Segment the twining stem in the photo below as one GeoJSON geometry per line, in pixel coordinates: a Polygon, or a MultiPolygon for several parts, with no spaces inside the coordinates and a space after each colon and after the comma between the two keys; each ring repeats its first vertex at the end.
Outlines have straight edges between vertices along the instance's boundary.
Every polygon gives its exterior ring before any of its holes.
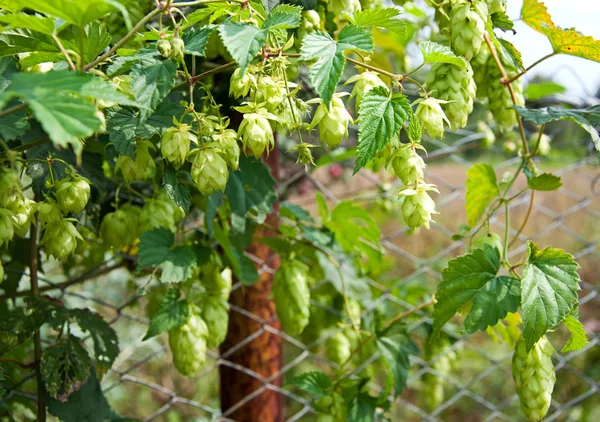
{"type": "MultiPolygon", "coordinates": [[[[197,1],[184,2],[180,2],[174,3],[173,2],[172,7],[190,7],[198,5],[206,4],[211,3],[224,2],[224,0],[195,0],[197,1]]],[[[245,0],[227,0],[227,2],[240,3],[240,4],[247,3],[247,1],[245,0]]]]}
{"type": "Polygon", "coordinates": [[[234,61],[232,61],[217,67],[213,69],[211,69],[196,76],[191,77],[188,81],[184,81],[180,83],[173,86],[172,91],[183,88],[184,87],[188,87],[190,83],[193,84],[200,80],[220,72],[236,66],[238,64],[234,61]]]}
{"type": "Polygon", "coordinates": [[[503,259],[506,260],[508,259],[508,252],[509,246],[508,242],[509,238],[510,222],[510,215],[509,202],[505,200],[504,199],[505,211],[505,231],[504,235],[503,252],[503,259]]]}
{"type": "Polygon", "coordinates": [[[146,15],[122,38],[117,42],[105,53],[98,57],[94,60],[83,67],[84,72],[94,67],[99,63],[110,57],[113,54],[124,44],[133,36],[138,32],[140,28],[144,25],[156,15],[162,12],[162,9],[157,7],[146,15]]]}
{"type": "Polygon", "coordinates": [[[553,52],[541,58],[525,69],[516,75],[510,78],[501,80],[501,83],[506,85],[511,83],[520,78],[534,67],[549,58],[552,57],[558,53],[554,52],[553,52]]]}
{"type": "Polygon", "coordinates": [[[530,200],[527,212],[523,221],[515,236],[511,242],[510,241],[509,247],[511,247],[518,239],[520,235],[523,231],[527,224],[530,216],[532,212],[535,198],[535,192],[536,191],[532,190],[530,198],[530,200]]]}
{"type": "MultiPolygon", "coordinates": [[[[69,54],[56,34],[52,34],[52,37],[56,43],[60,50],[62,54],[63,54],[67,61],[71,70],[75,71],[76,67],[71,58],[69,54]]],[[[81,51],[81,59],[79,60],[83,61],[83,56],[81,51]]]]}
{"type": "MultiPolygon", "coordinates": [[[[41,422],[46,422],[46,408],[42,376],[40,367],[42,354],[41,341],[41,335],[39,329],[34,332],[34,358],[36,371],[37,385],[37,420],[41,422]]],[[[38,286],[38,259],[37,228],[39,221],[37,212],[34,218],[35,220],[30,229],[30,272],[31,296],[34,298],[38,296],[40,292],[38,286]]]]}
{"type": "Polygon", "coordinates": [[[396,79],[400,80],[402,79],[402,75],[396,75],[392,73],[376,67],[367,64],[351,58],[346,56],[346,60],[356,65],[364,68],[384,75],[392,79],[396,79]]]}
{"type": "Polygon", "coordinates": [[[18,105],[8,108],[4,110],[0,111],[0,118],[4,117],[11,114],[15,113],[24,109],[27,107],[27,103],[23,103],[18,105]]]}

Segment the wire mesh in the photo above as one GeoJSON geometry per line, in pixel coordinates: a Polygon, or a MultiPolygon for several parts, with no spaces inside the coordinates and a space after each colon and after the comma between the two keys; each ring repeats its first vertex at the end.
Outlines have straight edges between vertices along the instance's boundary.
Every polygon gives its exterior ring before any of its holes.
{"type": "MultiPolygon", "coordinates": [[[[39,279],[42,286],[57,286],[61,289],[47,291],[75,307],[91,308],[109,320],[120,337],[121,352],[117,362],[102,380],[102,387],[110,403],[126,416],[139,417],[146,421],[175,420],[232,420],[228,416],[267,389],[281,395],[285,403],[287,421],[310,421],[316,418],[310,397],[277,380],[315,367],[337,370],[338,366],[316,350],[335,330],[309,344],[272,327],[271,322],[233,305],[231,311],[257,323],[259,328],[240,343],[221,353],[210,351],[208,362],[197,376],[189,380],[174,375],[168,348],[162,338],[141,342],[148,324],[142,303],[146,299],[128,286],[132,278],[126,270],[115,265],[112,258],[99,268],[87,282],[74,286],[52,277],[39,279]],[[232,354],[267,331],[283,338],[285,361],[279,373],[266,378],[229,360],[232,354]],[[218,400],[218,370],[221,365],[229,366],[259,380],[263,386],[229,409],[221,409],[218,400]]],[[[600,271],[600,255],[598,251],[600,206],[597,156],[591,154],[581,159],[549,161],[554,172],[563,178],[563,187],[556,192],[537,194],[528,228],[519,236],[520,240],[531,239],[543,246],[551,245],[571,251],[581,265],[580,315],[590,334],[590,343],[581,351],[554,354],[557,375],[557,385],[547,420],[589,420],[600,411],[600,319],[597,275],[600,271]]],[[[468,421],[522,420],[510,372],[511,349],[493,341],[484,333],[468,336],[458,336],[455,331],[448,331],[453,343],[443,354],[457,352],[462,358],[460,367],[449,374],[437,372],[434,366],[441,354],[428,361],[413,356],[408,387],[399,398],[390,397],[393,420],[468,421]],[[443,380],[445,398],[441,405],[433,409],[423,405],[423,377],[428,372],[443,380]]],[[[368,314],[378,307],[391,306],[400,313],[415,307],[399,293],[421,282],[434,287],[441,278],[440,271],[448,260],[467,251],[467,245],[461,240],[451,240],[464,216],[465,188],[465,171],[479,156],[470,157],[466,152],[478,144],[481,134],[463,129],[444,141],[428,141],[425,146],[432,151],[426,158],[428,181],[437,184],[441,193],[435,199],[440,214],[427,233],[410,234],[399,216],[391,217],[382,228],[382,242],[398,271],[397,281],[385,286],[374,280],[365,281],[381,293],[362,314],[368,314]]],[[[366,207],[394,199],[397,186],[377,174],[362,171],[349,182],[320,170],[315,173],[296,167],[278,188],[285,192],[294,184],[303,184],[299,190],[309,193],[291,195],[287,200],[314,210],[314,192],[321,192],[331,204],[353,198],[366,207]]],[[[15,399],[36,400],[34,373],[21,379],[9,381],[3,403],[15,399]]],[[[508,231],[514,236],[529,203],[528,194],[511,204],[513,219],[508,231]]],[[[410,332],[432,323],[430,311],[417,311],[409,327],[410,332]]],[[[498,173],[516,168],[520,159],[515,157],[493,163],[498,173]]],[[[500,210],[490,221],[496,231],[505,230],[505,217],[500,210]]],[[[350,377],[381,357],[375,352],[358,367],[343,376],[350,377]]],[[[275,272],[270,263],[247,254],[260,267],[259,272],[275,272]]],[[[523,256],[526,247],[522,241],[509,251],[511,257],[523,256]]],[[[368,387],[381,392],[383,385],[374,380],[368,387]]],[[[523,187],[516,184],[514,194],[523,187]]],[[[243,288],[238,282],[232,289],[243,288]]],[[[493,155],[502,156],[501,150],[493,155]]]]}

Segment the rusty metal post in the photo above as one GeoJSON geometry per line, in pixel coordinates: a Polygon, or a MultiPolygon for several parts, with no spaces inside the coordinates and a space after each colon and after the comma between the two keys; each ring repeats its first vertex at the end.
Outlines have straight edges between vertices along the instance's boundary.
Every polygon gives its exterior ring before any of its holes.
{"type": "MultiPolygon", "coordinates": [[[[265,389],[253,398],[247,399],[264,387],[264,383],[258,379],[230,366],[220,365],[220,386],[221,410],[227,417],[239,422],[283,422],[283,406],[281,394],[269,389],[265,389]],[[242,406],[238,404],[248,399],[242,406]],[[229,412],[234,407],[238,408],[229,412]]],[[[227,338],[221,346],[221,352],[224,353],[261,329],[276,313],[274,304],[270,298],[273,275],[264,271],[255,285],[232,292],[230,299],[231,304],[244,309],[260,318],[263,324],[231,310],[227,338]]],[[[264,377],[268,378],[279,372],[282,364],[282,338],[266,330],[225,359],[264,377]]],[[[279,266],[279,257],[263,244],[254,241],[248,251],[263,261],[268,262],[269,267],[275,269],[279,266]]],[[[278,181],[279,152],[276,146],[265,161],[269,167],[274,178],[278,181]]],[[[277,226],[278,203],[275,203],[273,215],[268,216],[267,222],[272,226],[277,226]]],[[[255,238],[274,235],[269,230],[258,229],[255,234],[255,238]]],[[[268,324],[279,331],[280,325],[278,319],[268,324]]],[[[280,385],[281,377],[270,383],[276,385],[280,385]]]]}

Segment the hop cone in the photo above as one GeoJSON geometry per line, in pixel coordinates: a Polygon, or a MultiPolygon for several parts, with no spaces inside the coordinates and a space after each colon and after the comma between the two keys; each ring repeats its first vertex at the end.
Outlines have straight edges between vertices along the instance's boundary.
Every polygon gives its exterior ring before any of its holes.
{"type": "Polygon", "coordinates": [[[172,48],[171,43],[169,40],[165,39],[160,39],[159,41],[158,39],[156,46],[157,50],[161,55],[165,59],[170,57],[172,52],[172,48]]]}
{"type": "Polygon", "coordinates": [[[423,226],[429,229],[429,224],[432,220],[432,214],[438,214],[435,210],[435,203],[428,194],[428,190],[438,191],[429,185],[422,185],[415,189],[405,189],[399,194],[405,197],[402,206],[402,212],[404,220],[411,229],[419,228],[423,226]]]}
{"type": "Polygon", "coordinates": [[[435,98],[429,97],[430,98],[420,99],[414,103],[418,104],[416,109],[415,114],[419,120],[422,129],[426,130],[430,137],[434,138],[443,138],[444,132],[444,123],[449,124],[449,122],[442,108],[443,102],[435,98]]]}
{"type": "Polygon", "coordinates": [[[201,315],[206,324],[208,331],[207,344],[208,348],[216,348],[224,341],[228,331],[229,311],[229,305],[226,299],[218,295],[207,295],[202,303],[202,310],[201,315]]]}
{"type": "MultiPolygon", "coordinates": [[[[451,372],[453,364],[457,357],[455,351],[449,352],[447,351],[451,344],[447,337],[443,334],[434,338],[430,337],[425,345],[424,351],[425,359],[430,362],[430,368],[434,371],[439,374],[447,375],[451,372]]],[[[429,409],[434,409],[440,406],[444,401],[444,383],[442,378],[432,372],[426,372],[423,377],[423,381],[425,385],[425,401],[429,409]]]]}
{"type": "Polygon", "coordinates": [[[61,210],[59,206],[54,202],[50,199],[47,199],[46,202],[41,202],[37,203],[36,208],[38,215],[39,221],[43,224],[53,223],[61,220],[62,216],[61,210]]]}
{"type": "Polygon", "coordinates": [[[407,186],[413,185],[418,181],[423,179],[424,175],[424,170],[426,166],[422,158],[418,155],[414,149],[407,145],[398,149],[394,155],[390,158],[388,166],[391,171],[407,186]]]}
{"type": "Polygon", "coordinates": [[[2,206],[6,206],[17,199],[22,197],[22,189],[21,187],[19,173],[14,170],[4,169],[0,169],[0,203],[2,206]]]}
{"type": "Polygon", "coordinates": [[[497,13],[506,12],[507,1],[505,0],[485,0],[486,6],[487,4],[489,14],[497,13]]]}
{"type": "Polygon", "coordinates": [[[148,230],[162,227],[167,228],[174,232],[175,231],[177,222],[174,207],[166,201],[157,199],[153,199],[146,202],[146,203],[143,207],[139,217],[139,232],[142,233],[148,230]]]}
{"type": "Polygon", "coordinates": [[[15,233],[14,229],[13,216],[12,212],[8,210],[0,208],[0,247],[9,242],[13,238],[15,233]]]}
{"type": "Polygon", "coordinates": [[[24,238],[28,232],[31,224],[33,220],[36,207],[36,203],[31,199],[24,197],[25,198],[20,198],[10,204],[7,208],[13,212],[14,231],[19,237],[24,238]]]}
{"type": "Polygon", "coordinates": [[[293,335],[301,333],[308,323],[310,311],[310,295],[307,277],[308,273],[308,267],[303,263],[297,260],[289,260],[282,263],[275,275],[273,282],[273,296],[279,318],[284,329],[289,333],[293,335]]]}
{"type": "MultiPolygon", "coordinates": [[[[498,125],[508,130],[514,127],[517,123],[517,115],[513,108],[514,104],[508,87],[500,82],[502,77],[501,73],[493,60],[488,60],[487,82],[488,86],[487,91],[489,109],[498,125]]],[[[520,106],[524,106],[523,88],[521,78],[511,83],[515,93],[516,105],[520,106]]],[[[509,67],[504,63],[505,70],[509,71],[509,67]]]]}
{"type": "Polygon", "coordinates": [[[306,35],[315,31],[321,29],[321,20],[320,16],[316,10],[306,10],[302,12],[302,19],[300,25],[298,29],[298,38],[301,39],[306,35]]]}
{"type": "Polygon", "coordinates": [[[521,337],[517,343],[513,357],[512,368],[513,376],[516,385],[516,389],[520,399],[521,408],[524,413],[530,420],[539,421],[543,419],[549,408],[551,401],[551,396],[554,386],[556,380],[554,366],[551,359],[554,349],[544,335],[533,347],[527,354],[525,340],[521,337]]]}
{"type": "Polygon", "coordinates": [[[345,12],[351,15],[361,10],[361,5],[360,0],[331,0],[330,5],[330,10],[334,12],[336,15],[341,16],[342,12],[345,12]]]}
{"type": "Polygon", "coordinates": [[[217,191],[224,191],[229,176],[229,172],[225,161],[214,148],[206,148],[198,151],[192,164],[191,173],[192,178],[195,182],[198,189],[203,195],[209,195],[217,191]]]}
{"type": "Polygon", "coordinates": [[[74,253],[77,247],[77,239],[84,240],[73,224],[66,220],[61,220],[61,221],[47,225],[42,238],[40,245],[44,245],[47,256],[48,255],[54,256],[57,260],[61,261],[66,259],[74,253]]]}
{"type": "Polygon", "coordinates": [[[325,142],[331,149],[340,144],[344,138],[348,136],[348,125],[352,122],[352,118],[346,109],[341,97],[335,93],[328,110],[324,103],[320,104],[316,111],[310,126],[312,130],[317,124],[319,125],[320,137],[321,142],[325,142]]]}
{"type": "Polygon", "coordinates": [[[164,130],[162,134],[161,143],[161,154],[167,161],[171,162],[176,169],[182,166],[190,149],[192,142],[197,144],[197,139],[195,135],[190,132],[191,127],[185,124],[181,124],[176,127],[171,127],[164,130]]]}
{"type": "Polygon", "coordinates": [[[488,17],[488,9],[484,0],[456,0],[452,2],[451,21],[451,42],[452,48],[456,54],[464,56],[469,61],[478,53],[484,41],[484,36],[486,24],[488,17]]]}
{"type": "Polygon", "coordinates": [[[429,90],[433,92],[433,97],[449,102],[441,105],[449,121],[452,131],[466,126],[468,117],[473,109],[473,100],[476,94],[476,87],[473,77],[473,71],[468,63],[466,70],[451,64],[438,64],[434,65],[428,75],[426,82],[429,90]]]}
{"type": "Polygon", "coordinates": [[[349,359],[351,355],[352,349],[350,341],[343,331],[340,331],[328,338],[325,344],[326,350],[326,355],[328,359],[337,364],[341,365],[349,359]]]}
{"type": "Polygon", "coordinates": [[[100,226],[100,235],[105,245],[110,248],[119,249],[131,245],[135,241],[138,236],[138,232],[139,220],[141,212],[141,208],[128,205],[127,204],[114,212],[109,213],[105,215],[100,226]]]}
{"type": "Polygon", "coordinates": [[[238,129],[238,134],[243,144],[245,150],[249,149],[255,157],[259,157],[266,151],[270,151],[274,146],[274,137],[272,128],[269,120],[264,113],[250,113],[244,114],[244,118],[238,129]]]}
{"type": "Polygon", "coordinates": [[[90,196],[90,189],[89,180],[80,176],[75,176],[63,179],[56,183],[55,190],[57,201],[61,209],[65,212],[72,212],[79,213],[85,208],[90,196]]]}
{"type": "Polygon", "coordinates": [[[153,144],[146,140],[142,140],[137,142],[135,150],[135,160],[126,155],[120,155],[117,159],[115,166],[115,172],[120,171],[123,177],[126,182],[139,181],[143,181],[154,176],[156,165],[154,160],[149,151],[150,150],[155,150],[153,144]]]}
{"type": "Polygon", "coordinates": [[[233,73],[230,79],[230,84],[229,95],[235,97],[233,98],[245,97],[248,95],[251,89],[256,89],[256,85],[257,83],[256,78],[249,69],[242,75],[241,68],[237,68],[233,73]]]}
{"type": "Polygon", "coordinates": [[[229,167],[234,170],[238,169],[239,163],[240,149],[237,140],[237,134],[234,130],[230,129],[226,129],[221,133],[213,135],[214,140],[219,146],[220,151],[219,153],[226,162],[229,167]]]}
{"type": "Polygon", "coordinates": [[[169,331],[169,344],[173,357],[173,362],[176,369],[182,374],[186,376],[191,376],[197,372],[206,361],[207,339],[209,333],[207,325],[198,313],[198,309],[190,309],[190,315],[188,321],[179,327],[169,331]]]}
{"type": "Polygon", "coordinates": [[[380,87],[387,88],[386,84],[381,80],[377,73],[369,71],[366,71],[359,74],[355,75],[348,79],[347,84],[354,83],[353,89],[351,93],[351,97],[356,97],[355,107],[356,111],[358,111],[363,98],[370,90],[376,87],[380,87]]]}
{"type": "Polygon", "coordinates": [[[206,264],[202,269],[202,284],[206,291],[211,295],[218,295],[222,297],[226,300],[229,298],[232,286],[232,271],[228,268],[222,269],[214,263],[206,264]]]}

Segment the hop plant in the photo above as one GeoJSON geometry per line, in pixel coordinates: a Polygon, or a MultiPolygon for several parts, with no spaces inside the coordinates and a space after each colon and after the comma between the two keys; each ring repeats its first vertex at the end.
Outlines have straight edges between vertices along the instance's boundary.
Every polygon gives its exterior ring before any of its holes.
{"type": "Polygon", "coordinates": [[[404,196],[404,200],[402,204],[402,212],[405,223],[412,229],[419,228],[423,226],[429,229],[430,227],[429,223],[432,221],[432,214],[437,214],[435,207],[435,203],[428,193],[428,191],[433,191],[439,193],[435,186],[426,184],[421,184],[416,189],[408,188],[400,192],[400,196],[404,196]]]}
{"type": "MultiPolygon", "coordinates": [[[[510,92],[507,86],[501,83],[502,75],[494,60],[488,60],[488,66],[487,79],[486,81],[488,86],[487,90],[488,104],[489,109],[492,114],[494,119],[498,125],[506,130],[512,129],[517,123],[517,115],[513,107],[515,105],[520,106],[524,106],[525,102],[523,95],[522,80],[518,79],[511,83],[515,96],[516,102],[514,103],[510,92]]],[[[510,66],[506,63],[502,63],[508,73],[510,66]]]]}
{"type": "Polygon", "coordinates": [[[144,181],[154,176],[156,165],[153,158],[150,153],[150,150],[155,150],[154,144],[146,140],[138,140],[136,144],[135,153],[135,160],[126,155],[120,155],[117,159],[115,166],[115,171],[120,171],[123,177],[126,182],[140,181],[144,181]]]}
{"type": "Polygon", "coordinates": [[[527,353],[525,341],[522,337],[518,340],[513,357],[512,366],[512,370],[517,392],[520,399],[521,409],[528,418],[533,421],[541,421],[547,412],[551,403],[551,396],[556,379],[554,367],[551,357],[554,350],[544,335],[527,353]]]}
{"type": "Polygon", "coordinates": [[[4,276],[5,274],[3,265],[1,261],[0,262],[0,283],[1,285],[4,279],[4,276]]]}
{"type": "Polygon", "coordinates": [[[198,149],[194,156],[191,171],[192,178],[201,194],[208,195],[218,191],[224,191],[229,175],[226,161],[221,157],[216,148],[205,147],[207,148],[198,149]]]}
{"type": "Polygon", "coordinates": [[[13,216],[12,212],[6,209],[0,208],[0,247],[12,240],[14,236],[15,232],[14,227],[13,216]]]}
{"type": "Polygon", "coordinates": [[[451,129],[454,130],[465,127],[467,123],[468,115],[473,111],[473,100],[476,94],[476,87],[473,77],[473,71],[468,63],[466,69],[462,69],[458,66],[450,64],[441,64],[439,63],[432,66],[431,70],[428,75],[426,82],[428,88],[436,98],[446,101],[448,103],[442,103],[442,108],[446,115],[450,124],[451,129]]]}
{"type": "Polygon", "coordinates": [[[48,224],[45,229],[40,245],[44,246],[47,255],[52,256],[58,260],[63,261],[72,255],[75,251],[77,247],[77,240],[83,240],[83,238],[71,222],[63,219],[57,222],[48,224]]]}
{"type": "Polygon", "coordinates": [[[228,167],[234,170],[238,169],[239,165],[240,149],[237,140],[238,137],[236,132],[231,129],[225,129],[222,133],[214,134],[213,137],[214,141],[219,145],[218,151],[221,156],[226,162],[228,167]]]}
{"type": "Polygon", "coordinates": [[[496,137],[494,133],[488,125],[484,121],[478,122],[477,131],[478,132],[483,134],[481,141],[483,147],[488,148],[488,149],[495,143],[496,137]]]}
{"type": "Polygon", "coordinates": [[[100,235],[105,245],[110,248],[121,249],[134,243],[138,236],[139,227],[139,221],[141,213],[141,208],[129,205],[125,205],[115,211],[105,215],[100,226],[100,235]]]}
{"type": "Polygon", "coordinates": [[[529,141],[530,149],[533,151],[537,144],[537,150],[536,154],[540,156],[546,156],[550,154],[551,148],[551,137],[544,133],[540,134],[541,133],[535,133],[530,136],[529,141]]]}
{"type": "Polygon", "coordinates": [[[0,206],[8,206],[9,204],[22,197],[22,189],[21,187],[19,173],[15,170],[3,168],[0,168],[0,206]]]}
{"type": "Polygon", "coordinates": [[[268,119],[276,119],[276,117],[267,112],[265,109],[260,109],[253,113],[246,113],[238,130],[238,135],[242,142],[245,151],[250,150],[255,157],[260,157],[265,151],[269,152],[274,146],[274,139],[273,130],[268,119]]]}
{"type": "Polygon", "coordinates": [[[315,165],[311,150],[310,149],[315,147],[314,145],[302,142],[289,149],[288,152],[297,151],[298,155],[298,158],[296,162],[305,165],[315,165]]]}
{"type": "Polygon", "coordinates": [[[349,359],[351,355],[352,349],[350,341],[343,331],[339,331],[332,336],[328,338],[325,344],[327,358],[336,364],[341,365],[349,359]]]}
{"type": "Polygon", "coordinates": [[[76,175],[63,179],[56,183],[54,187],[58,205],[64,213],[72,212],[79,213],[85,208],[90,196],[90,183],[88,179],[78,175],[76,175]]]}
{"type": "Polygon", "coordinates": [[[334,94],[328,110],[324,103],[320,104],[316,111],[310,126],[312,130],[318,123],[321,142],[325,142],[330,148],[334,148],[340,144],[344,138],[348,136],[348,125],[352,123],[352,119],[343,102],[341,94],[334,94]]]}
{"type": "Polygon", "coordinates": [[[161,39],[157,41],[156,46],[157,50],[161,55],[165,59],[170,57],[172,52],[172,46],[170,41],[165,39],[161,39]]]}
{"type": "Polygon", "coordinates": [[[181,38],[175,37],[171,39],[171,58],[177,61],[182,61],[184,55],[185,45],[184,41],[181,38]]]}
{"type": "Polygon", "coordinates": [[[387,88],[386,84],[383,82],[376,72],[366,71],[353,76],[347,80],[346,84],[354,83],[354,85],[350,98],[356,97],[355,110],[358,112],[361,103],[363,98],[370,90],[374,88],[379,87],[387,88]]]}
{"type": "Polygon", "coordinates": [[[203,366],[206,360],[207,345],[207,341],[209,333],[207,325],[200,315],[199,311],[195,306],[190,306],[190,314],[188,319],[183,325],[169,331],[169,345],[172,353],[174,366],[183,376],[192,376],[203,366]]]}
{"type": "Polygon", "coordinates": [[[495,62],[491,58],[491,54],[487,44],[482,44],[482,45],[478,53],[470,62],[473,72],[473,77],[477,88],[476,91],[476,97],[483,99],[487,98],[488,85],[487,81],[488,77],[488,66],[490,63],[495,66],[495,62]]]}
{"type": "Polygon", "coordinates": [[[506,8],[507,4],[506,0],[485,0],[488,10],[489,14],[506,12],[506,8]]]}
{"type": "Polygon", "coordinates": [[[36,209],[38,213],[38,218],[40,222],[44,225],[50,223],[54,223],[60,221],[62,217],[62,213],[60,208],[58,204],[51,199],[48,199],[44,202],[40,202],[36,204],[36,209]]]}
{"type": "Polygon", "coordinates": [[[304,10],[302,13],[302,19],[300,25],[298,29],[298,38],[301,39],[308,34],[312,33],[321,28],[321,19],[319,13],[315,10],[304,10]]]}
{"type": "Polygon", "coordinates": [[[24,238],[28,232],[31,224],[34,218],[36,207],[35,201],[25,197],[11,203],[8,207],[13,213],[14,228],[15,232],[19,237],[24,238]]]}
{"type": "Polygon", "coordinates": [[[442,104],[446,104],[448,102],[431,97],[426,98],[415,101],[416,107],[415,114],[419,120],[422,129],[427,131],[427,132],[431,138],[443,138],[444,132],[444,121],[449,127],[450,123],[441,106],[442,104]]]}
{"type": "Polygon", "coordinates": [[[345,12],[351,15],[361,10],[361,5],[360,0],[331,0],[329,4],[330,4],[330,10],[338,16],[341,16],[343,12],[345,12]]]}
{"type": "Polygon", "coordinates": [[[291,259],[284,262],[282,262],[274,277],[273,284],[273,296],[279,318],[284,329],[290,334],[294,335],[302,333],[309,321],[310,307],[310,295],[308,281],[308,267],[300,261],[291,259]]]}
{"type": "Polygon", "coordinates": [[[423,160],[416,152],[414,148],[410,145],[403,145],[389,158],[388,165],[388,170],[393,173],[407,186],[413,185],[423,179],[426,166],[423,160]]]}
{"type": "Polygon", "coordinates": [[[208,348],[217,348],[225,339],[227,334],[229,317],[229,305],[226,299],[219,295],[207,295],[202,302],[202,308],[201,315],[206,324],[208,329],[207,344],[208,348]]]}
{"type": "Polygon", "coordinates": [[[486,28],[486,24],[488,17],[488,10],[487,5],[484,0],[453,0],[451,14],[451,42],[452,48],[456,54],[464,56],[469,61],[478,53],[484,41],[484,35],[486,28]]]}
{"type": "Polygon", "coordinates": [[[232,286],[232,272],[230,268],[221,269],[216,263],[210,263],[202,267],[202,283],[206,291],[211,295],[218,295],[227,300],[230,294],[232,286]]]}
{"type": "Polygon", "coordinates": [[[249,93],[251,89],[256,89],[257,85],[257,81],[255,75],[248,68],[245,73],[241,73],[241,68],[237,68],[233,73],[230,79],[229,95],[235,98],[246,97],[249,93]]]}
{"type": "MultiPolygon", "coordinates": [[[[451,373],[454,362],[458,359],[455,351],[449,351],[451,344],[447,336],[441,333],[439,336],[429,338],[425,345],[424,352],[425,361],[431,362],[429,367],[438,374],[447,375],[451,373]]],[[[423,377],[426,393],[424,396],[426,403],[429,409],[434,409],[440,406],[444,401],[444,385],[443,380],[440,376],[430,372],[426,372],[423,377]]]]}
{"type": "Polygon", "coordinates": [[[139,232],[142,233],[145,231],[161,227],[166,228],[174,232],[176,229],[177,218],[174,207],[167,201],[156,198],[148,201],[146,203],[142,208],[139,218],[139,232]]]}
{"type": "Polygon", "coordinates": [[[484,247],[484,245],[488,245],[494,247],[502,254],[503,248],[503,243],[501,238],[498,233],[488,232],[481,235],[473,239],[472,246],[475,249],[484,247]]]}
{"type": "Polygon", "coordinates": [[[284,80],[276,80],[267,76],[261,76],[256,93],[257,100],[259,103],[264,104],[265,108],[271,113],[275,113],[277,109],[287,102],[288,91],[284,80]]]}
{"type": "Polygon", "coordinates": [[[161,141],[161,153],[164,158],[171,163],[177,169],[181,167],[185,161],[186,157],[189,152],[192,143],[197,144],[197,137],[190,132],[191,126],[184,124],[178,124],[177,126],[168,128],[163,131],[161,141]]]}

